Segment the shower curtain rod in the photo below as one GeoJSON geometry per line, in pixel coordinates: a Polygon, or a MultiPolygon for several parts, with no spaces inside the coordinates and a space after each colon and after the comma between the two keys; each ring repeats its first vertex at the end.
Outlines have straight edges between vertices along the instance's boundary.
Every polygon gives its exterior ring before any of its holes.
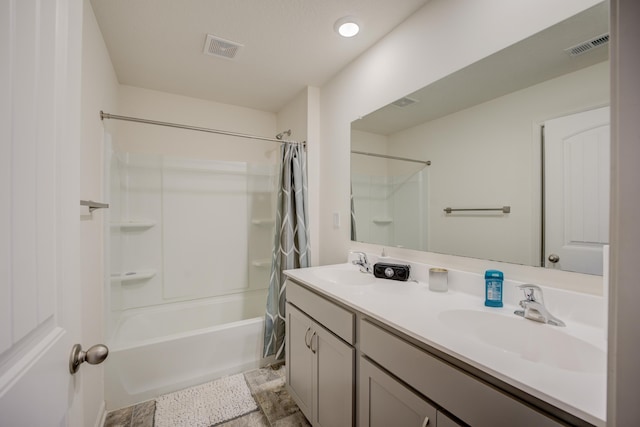
{"type": "Polygon", "coordinates": [[[427,166],[431,165],[431,161],[425,161],[419,160],[400,157],[381,154],[375,153],[365,152],[352,150],[351,153],[364,155],[383,158],[412,162],[423,164],[427,166]]]}
{"type": "Polygon", "coordinates": [[[107,113],[100,111],[100,116],[101,120],[108,119],[120,120],[127,121],[164,126],[197,131],[245,138],[262,140],[274,142],[298,144],[306,145],[306,141],[300,142],[296,141],[272,138],[232,132],[208,128],[180,124],[167,122],[144,119],[127,116],[116,115],[107,113]]]}

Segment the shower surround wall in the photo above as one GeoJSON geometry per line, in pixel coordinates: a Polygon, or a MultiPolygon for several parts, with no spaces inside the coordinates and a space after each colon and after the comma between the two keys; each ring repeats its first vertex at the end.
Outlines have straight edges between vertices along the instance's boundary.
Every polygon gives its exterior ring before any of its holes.
{"type": "Polygon", "coordinates": [[[371,174],[356,171],[355,166],[352,175],[352,186],[356,224],[356,240],[387,246],[426,250],[428,244],[427,221],[427,173],[425,169],[413,174],[391,174],[387,175],[371,174]],[[408,223],[416,226],[407,227],[408,223]]]}
{"type": "Polygon", "coordinates": [[[246,163],[208,160],[183,159],[154,155],[125,153],[115,155],[112,161],[112,189],[119,197],[112,197],[111,238],[111,265],[112,311],[144,307],[189,299],[212,297],[233,293],[264,290],[268,285],[273,226],[274,165],[251,165],[246,163]]]}
{"type": "Polygon", "coordinates": [[[128,405],[191,385],[260,366],[264,314],[269,275],[274,222],[275,165],[222,161],[187,159],[145,154],[111,153],[111,204],[110,235],[111,273],[108,279],[111,298],[109,345],[112,351],[106,377],[106,398],[109,409],[128,405]],[[162,363],[153,363],[157,354],[163,354],[162,363]],[[184,353],[190,354],[189,363],[184,363],[184,353]]]}
{"type": "MultiPolygon", "coordinates": [[[[351,182],[356,224],[356,240],[390,247],[404,247],[422,250],[428,250],[428,167],[422,164],[351,153],[351,182]],[[406,224],[416,224],[408,228],[406,224]]],[[[388,149],[387,137],[362,131],[352,130],[351,139],[352,150],[382,154],[395,155],[396,153],[388,149]]]]}
{"type": "MultiPolygon", "coordinates": [[[[104,127],[111,140],[107,152],[108,192],[111,196],[109,213],[106,294],[108,300],[106,336],[111,352],[105,376],[105,395],[108,410],[153,398],[158,395],[256,367],[261,364],[262,335],[274,228],[277,143],[204,133],[153,125],[105,120],[104,127]],[[185,363],[184,354],[194,355],[185,363]]],[[[268,113],[131,87],[120,87],[121,108],[117,114],[267,136],[275,134],[276,115],[268,113]]]]}
{"type": "MultiPolygon", "coordinates": [[[[246,224],[234,233],[230,221],[239,222],[242,212],[232,210],[241,196],[233,196],[215,188],[209,188],[218,196],[226,198],[224,202],[198,210],[198,204],[205,203],[209,199],[194,189],[191,193],[181,193],[180,189],[194,182],[202,188],[228,172],[216,185],[226,181],[230,186],[238,184],[236,172],[227,169],[232,165],[255,165],[246,168],[246,173],[252,173],[261,168],[273,167],[277,159],[278,144],[173,128],[110,120],[104,120],[103,125],[112,138],[111,145],[120,158],[106,165],[111,169],[109,191],[115,199],[110,210],[111,222],[126,221],[136,219],[157,223],[146,227],[110,227],[112,241],[109,259],[111,273],[128,273],[140,270],[156,270],[156,274],[145,283],[132,281],[126,285],[108,285],[107,290],[108,312],[153,305],[188,298],[186,288],[196,292],[196,298],[211,292],[194,289],[195,283],[176,285],[161,284],[165,274],[176,276],[176,268],[187,267],[178,265],[176,259],[192,250],[195,258],[210,254],[205,267],[193,266],[183,271],[192,275],[203,274],[202,269],[220,262],[218,249],[194,247],[206,233],[213,233],[216,226],[222,228],[215,237],[220,247],[227,247],[226,254],[242,239],[241,233],[270,234],[263,224],[260,228],[254,224],[248,229],[246,224]],[[160,251],[161,246],[167,247],[169,234],[181,239],[164,253],[160,251]],[[200,229],[193,230],[195,219],[204,220],[200,229]],[[195,234],[196,239],[187,239],[183,233],[195,234]],[[119,249],[121,241],[126,242],[125,253],[119,249]],[[171,253],[177,246],[182,246],[179,253],[171,253]],[[167,272],[162,268],[165,261],[169,263],[167,272]],[[206,210],[214,210],[210,217],[206,215],[206,210]],[[171,220],[165,226],[160,219],[171,220]],[[168,187],[162,189],[164,178],[168,187]],[[226,225],[219,222],[226,218],[226,225]]],[[[276,135],[276,115],[272,113],[128,86],[121,85],[118,91],[119,111],[104,111],[122,115],[265,136],[276,135]]],[[[248,270],[247,257],[236,253],[233,260],[224,263],[225,267],[237,262],[244,262],[242,271],[248,270]]],[[[270,248],[265,255],[250,254],[252,263],[270,257],[270,248]]],[[[113,330],[113,316],[107,316],[107,334],[113,330]]],[[[230,291],[235,285],[228,282],[223,287],[230,291]]],[[[263,238],[270,247],[272,236],[263,238]]],[[[244,244],[249,248],[255,248],[254,242],[244,244]]],[[[182,264],[194,261],[182,258],[182,264]]],[[[217,277],[222,277],[223,271],[217,271],[217,277]]]]}

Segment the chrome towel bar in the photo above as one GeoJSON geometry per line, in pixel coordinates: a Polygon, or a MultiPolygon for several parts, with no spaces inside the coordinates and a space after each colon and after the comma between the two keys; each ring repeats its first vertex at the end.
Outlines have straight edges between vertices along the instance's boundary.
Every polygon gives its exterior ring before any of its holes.
{"type": "Polygon", "coordinates": [[[500,208],[454,208],[448,207],[443,209],[445,213],[449,214],[456,211],[500,211],[503,213],[510,213],[511,211],[511,207],[509,206],[504,206],[500,208]]]}
{"type": "Polygon", "coordinates": [[[80,200],[80,205],[89,207],[89,211],[91,214],[94,210],[98,209],[109,208],[109,204],[107,203],[96,202],[91,200],[80,200]]]}

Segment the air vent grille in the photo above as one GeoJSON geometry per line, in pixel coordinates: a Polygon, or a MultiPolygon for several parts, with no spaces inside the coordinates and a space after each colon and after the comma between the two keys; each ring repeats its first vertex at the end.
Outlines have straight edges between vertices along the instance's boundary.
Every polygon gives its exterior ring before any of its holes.
{"type": "Polygon", "coordinates": [[[589,40],[581,43],[572,47],[565,49],[566,53],[571,56],[577,56],[585,53],[597,47],[602,46],[608,44],[609,40],[609,34],[604,34],[589,40]]]}
{"type": "Polygon", "coordinates": [[[208,55],[216,56],[231,59],[235,58],[238,52],[243,45],[208,34],[206,38],[204,49],[204,53],[208,55]]]}
{"type": "Polygon", "coordinates": [[[393,105],[401,108],[406,107],[419,101],[416,100],[408,97],[403,97],[392,103],[393,105]]]}

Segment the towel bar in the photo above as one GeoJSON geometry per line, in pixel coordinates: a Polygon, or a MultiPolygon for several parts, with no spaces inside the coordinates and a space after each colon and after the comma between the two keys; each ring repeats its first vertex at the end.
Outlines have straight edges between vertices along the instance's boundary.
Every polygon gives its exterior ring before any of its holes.
{"type": "Polygon", "coordinates": [[[447,214],[451,213],[455,211],[500,211],[503,213],[510,213],[511,211],[511,207],[509,206],[504,206],[500,208],[452,208],[450,207],[444,208],[444,212],[448,213],[447,214]]]}
{"type": "Polygon", "coordinates": [[[94,210],[98,209],[109,208],[109,204],[107,203],[103,203],[97,202],[90,200],[80,200],[80,205],[89,207],[89,211],[91,214],[94,210]]]}

